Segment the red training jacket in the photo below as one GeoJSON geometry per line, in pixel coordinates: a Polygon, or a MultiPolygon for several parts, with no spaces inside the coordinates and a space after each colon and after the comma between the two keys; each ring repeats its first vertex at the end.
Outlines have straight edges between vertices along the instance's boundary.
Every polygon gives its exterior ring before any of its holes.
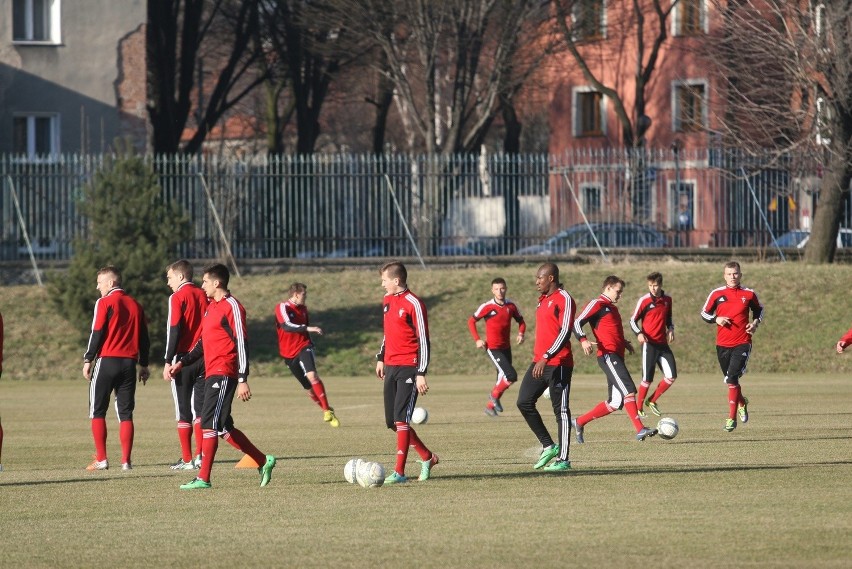
{"type": "Polygon", "coordinates": [[[430,342],[426,308],[422,300],[407,289],[395,294],[386,294],[383,303],[383,319],[384,335],[377,359],[390,366],[416,366],[418,375],[426,375],[430,357],[430,342]]]}
{"type": "Polygon", "coordinates": [[[148,367],[150,343],[146,319],[141,305],[121,288],[114,288],[96,301],[91,333],[84,357],[85,361],[93,361],[98,357],[131,358],[144,367],[148,367]]]}
{"type": "Polygon", "coordinates": [[[668,345],[667,331],[674,329],[672,313],[672,299],[661,290],[659,296],[655,297],[649,292],[639,299],[629,322],[631,329],[637,335],[642,332],[650,343],[668,345]]]}
{"type": "Polygon", "coordinates": [[[211,300],[202,321],[201,337],[191,352],[179,360],[184,365],[189,365],[204,356],[206,378],[223,375],[232,378],[247,378],[249,371],[247,340],[246,313],[240,302],[228,293],[219,301],[211,300]]]}
{"type": "Polygon", "coordinates": [[[603,294],[590,301],[574,322],[574,332],[579,341],[587,336],[582,329],[586,323],[590,323],[597,342],[597,357],[614,353],[623,358],[626,345],[621,317],[617,308],[607,296],[603,294]]]}
{"type": "Polygon", "coordinates": [[[764,309],[756,294],[753,290],[739,286],[732,288],[724,285],[712,291],[708,297],[700,315],[707,323],[715,323],[715,319],[720,316],[729,318],[732,322],[727,326],[717,326],[717,336],[716,345],[722,347],[734,347],[739,345],[752,343],[752,336],[746,332],[745,328],[749,321],[749,311],[751,310],[755,319],[762,322],[764,309]]]}
{"type": "Polygon", "coordinates": [[[201,331],[201,323],[209,301],[203,290],[191,282],[185,282],[169,297],[168,310],[165,362],[170,364],[176,355],[188,353],[194,346],[200,337],[201,331]]]}
{"type": "Polygon", "coordinates": [[[486,346],[490,349],[507,349],[511,347],[510,335],[511,331],[511,325],[513,318],[519,325],[519,333],[525,333],[526,327],[524,319],[515,303],[506,298],[501,305],[493,298],[478,307],[468,321],[469,330],[475,341],[481,340],[477,327],[477,322],[485,318],[486,346]]]}
{"type": "Polygon", "coordinates": [[[306,305],[298,305],[288,300],[276,306],[275,314],[277,325],[277,330],[279,353],[283,358],[295,358],[303,348],[311,346],[312,342],[307,329],[309,322],[308,310],[306,305]]]}
{"type": "Polygon", "coordinates": [[[536,312],[536,332],[533,353],[533,363],[546,357],[548,366],[573,366],[574,362],[570,342],[570,335],[574,322],[576,307],[573,298],[561,286],[553,292],[539,296],[536,312]]]}

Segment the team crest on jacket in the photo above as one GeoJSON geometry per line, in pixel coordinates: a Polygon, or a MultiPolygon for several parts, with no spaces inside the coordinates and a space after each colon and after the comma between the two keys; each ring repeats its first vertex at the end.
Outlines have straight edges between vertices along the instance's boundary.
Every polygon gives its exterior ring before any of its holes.
{"type": "Polygon", "coordinates": [[[404,309],[399,309],[398,314],[398,315],[400,318],[404,317],[405,313],[404,309]]]}

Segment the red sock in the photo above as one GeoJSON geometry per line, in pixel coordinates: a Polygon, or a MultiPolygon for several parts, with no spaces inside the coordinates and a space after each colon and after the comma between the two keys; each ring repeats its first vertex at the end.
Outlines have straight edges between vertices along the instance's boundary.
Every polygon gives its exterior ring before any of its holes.
{"type": "Polygon", "coordinates": [[[218,447],[218,437],[216,431],[204,429],[202,437],[202,464],[197,477],[207,482],[210,482],[211,472],[213,463],[218,447]]]}
{"type": "Polygon", "coordinates": [[[322,404],[317,396],[312,389],[312,388],[306,390],[306,393],[312,401],[316,403],[318,406],[322,407],[322,404]]]}
{"type": "Polygon", "coordinates": [[[202,446],[203,432],[201,426],[201,418],[196,418],[193,422],[193,427],[194,435],[196,440],[196,444],[194,456],[198,456],[202,454],[202,446]]]}
{"type": "Polygon", "coordinates": [[[397,448],[395,471],[399,475],[404,476],[409,444],[410,444],[410,428],[408,424],[404,422],[396,422],[397,448]]]}
{"type": "Polygon", "coordinates": [[[182,455],[182,459],[184,462],[188,462],[192,461],[191,448],[192,424],[185,422],[179,422],[177,424],[177,429],[182,455]]]}
{"type": "Polygon", "coordinates": [[[645,427],[638,415],[638,409],[635,395],[629,395],[625,397],[624,406],[625,411],[632,422],[637,433],[645,427]]]}
{"type": "Polygon", "coordinates": [[[107,435],[107,428],[105,418],[93,418],[91,421],[91,426],[96,452],[96,460],[102,461],[107,459],[106,445],[107,435]]]}
{"type": "Polygon", "coordinates": [[[605,416],[613,412],[614,410],[606,401],[602,401],[591,410],[577,419],[578,426],[582,427],[591,421],[605,416]]]}
{"type": "Polygon", "coordinates": [[[638,392],[636,399],[640,404],[644,404],[647,393],[650,386],[650,382],[642,381],[640,384],[638,392]]]}
{"type": "Polygon", "coordinates": [[[323,410],[329,410],[329,406],[327,402],[326,391],[325,393],[324,385],[320,379],[319,379],[311,383],[311,390],[315,396],[318,403],[323,410]]]}
{"type": "Polygon", "coordinates": [[[425,446],[419,438],[416,432],[413,428],[409,427],[410,439],[410,444],[416,451],[424,462],[429,459],[433,456],[432,455],[431,451],[425,446]]]}
{"type": "Polygon", "coordinates": [[[119,434],[122,451],[122,463],[130,463],[134,437],[134,424],[132,420],[120,421],[120,430],[119,434]]]}
{"type": "Polygon", "coordinates": [[[659,384],[652,397],[651,398],[651,402],[656,402],[660,396],[668,390],[671,386],[675,380],[675,378],[664,378],[659,384]]]}
{"type": "Polygon", "coordinates": [[[228,432],[223,436],[230,444],[245,454],[249,455],[259,466],[264,466],[266,459],[266,455],[259,450],[248,438],[246,435],[236,428],[228,432]]]}
{"type": "Polygon", "coordinates": [[[735,419],[737,410],[738,403],[741,397],[741,391],[739,385],[730,385],[729,383],[728,388],[729,418],[730,419],[735,419]]]}
{"type": "Polygon", "coordinates": [[[491,397],[498,399],[502,396],[505,391],[508,390],[511,385],[511,383],[507,380],[505,376],[501,376],[497,381],[491,393],[491,397]]]}

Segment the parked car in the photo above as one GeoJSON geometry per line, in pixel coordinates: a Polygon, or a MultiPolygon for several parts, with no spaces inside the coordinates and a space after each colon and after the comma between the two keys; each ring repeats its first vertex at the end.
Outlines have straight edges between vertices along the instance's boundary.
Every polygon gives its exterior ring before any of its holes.
{"type": "Polygon", "coordinates": [[[578,224],[570,227],[556,234],[540,244],[522,248],[515,251],[515,255],[547,255],[568,253],[571,249],[580,248],[596,248],[595,236],[601,247],[608,248],[618,247],[623,248],[661,248],[666,246],[666,240],[663,234],[652,228],[638,224],[626,223],[590,223],[590,227],[594,234],[594,238],[586,224],[578,224]]]}
{"type": "MultiPolygon", "coordinates": [[[[784,234],[777,238],[776,242],[779,247],[798,248],[804,248],[808,241],[810,236],[810,229],[797,229],[784,234]]],[[[837,238],[837,248],[852,247],[852,229],[846,228],[840,228],[837,238]]]]}

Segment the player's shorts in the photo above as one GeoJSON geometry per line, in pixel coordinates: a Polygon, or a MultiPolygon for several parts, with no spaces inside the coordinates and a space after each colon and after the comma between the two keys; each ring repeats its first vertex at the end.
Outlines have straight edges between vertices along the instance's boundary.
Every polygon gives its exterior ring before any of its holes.
{"type": "Polygon", "coordinates": [[[747,343],[732,347],[727,347],[717,346],[717,355],[721,370],[725,376],[724,380],[726,384],[738,385],[740,377],[745,374],[752,347],[752,345],[747,343]]]}
{"type": "Polygon", "coordinates": [[[220,436],[235,427],[231,415],[232,402],[237,388],[238,380],[227,376],[219,375],[217,376],[210,376],[205,379],[204,390],[204,402],[202,408],[202,429],[215,430],[220,436]]]}
{"type": "Polygon", "coordinates": [[[415,408],[418,394],[416,387],[417,368],[413,366],[385,366],[384,390],[384,405],[386,424],[389,429],[395,430],[395,422],[410,423],[413,410],[415,408]]]}
{"type": "Polygon", "coordinates": [[[302,349],[295,358],[284,358],[285,363],[289,368],[294,376],[306,390],[311,389],[311,384],[307,377],[308,372],[312,372],[316,373],[316,365],[312,346],[309,346],[302,349]]]}
{"type": "Polygon", "coordinates": [[[617,354],[612,353],[597,357],[599,365],[607,377],[609,397],[607,402],[611,408],[620,409],[624,406],[624,400],[625,396],[631,393],[636,393],[636,389],[635,384],[624,362],[622,357],[617,354]]]}
{"type": "Polygon", "coordinates": [[[488,354],[498,371],[498,382],[501,377],[505,377],[509,383],[513,383],[517,381],[518,375],[512,364],[512,352],[511,348],[501,349],[489,349],[486,350],[488,354]]]}
{"type": "MultiPolygon", "coordinates": [[[[204,361],[201,357],[197,362],[182,367],[180,372],[171,383],[172,393],[175,406],[176,421],[191,423],[196,417],[200,417],[204,394],[204,382],[205,376],[204,361]]],[[[174,361],[179,361],[184,354],[179,354],[174,361]]]]}
{"type": "Polygon", "coordinates": [[[136,379],[136,361],[130,358],[100,357],[94,361],[90,385],[90,401],[89,418],[104,418],[110,401],[111,394],[115,392],[115,408],[119,421],[125,421],[132,420],[135,406],[136,379]]]}
{"type": "Polygon", "coordinates": [[[675,359],[672,350],[668,344],[659,344],[646,342],[642,344],[642,381],[649,383],[653,382],[656,367],[659,366],[664,378],[676,379],[677,373],[675,359]]]}

